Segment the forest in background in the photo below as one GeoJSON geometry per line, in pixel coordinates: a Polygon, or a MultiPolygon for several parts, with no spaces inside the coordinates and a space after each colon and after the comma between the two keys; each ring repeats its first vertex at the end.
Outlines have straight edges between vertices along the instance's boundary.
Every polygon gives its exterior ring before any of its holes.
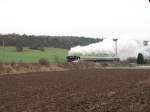
{"type": "Polygon", "coordinates": [[[97,43],[99,40],[99,39],[87,37],[71,36],[45,36],[43,35],[39,36],[33,35],[29,35],[23,34],[25,35],[13,34],[0,34],[0,46],[4,46],[3,45],[4,42],[5,46],[17,46],[28,47],[32,49],[35,49],[41,47],[48,47],[57,48],[70,49],[72,47],[79,45],[83,46],[86,45],[93,43],[97,43]]]}

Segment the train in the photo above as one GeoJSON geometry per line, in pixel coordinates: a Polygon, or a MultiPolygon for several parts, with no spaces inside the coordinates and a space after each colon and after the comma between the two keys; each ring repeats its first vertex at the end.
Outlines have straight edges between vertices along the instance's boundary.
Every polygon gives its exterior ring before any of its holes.
{"type": "Polygon", "coordinates": [[[69,62],[75,62],[75,63],[83,61],[82,62],[84,61],[85,62],[119,62],[120,60],[120,58],[116,57],[100,57],[96,56],[98,57],[94,56],[67,56],[66,58],[68,63],[69,62]]]}

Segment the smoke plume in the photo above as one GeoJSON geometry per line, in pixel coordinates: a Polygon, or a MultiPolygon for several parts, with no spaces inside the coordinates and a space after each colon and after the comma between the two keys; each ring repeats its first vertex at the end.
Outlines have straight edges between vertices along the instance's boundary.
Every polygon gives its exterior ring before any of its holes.
{"type": "MultiPolygon", "coordinates": [[[[88,56],[99,56],[114,57],[116,56],[115,51],[116,48],[115,43],[112,39],[106,39],[101,42],[95,43],[96,44],[92,44],[85,46],[77,46],[70,49],[69,54],[70,55],[88,56]]],[[[119,39],[117,42],[117,58],[118,56],[121,60],[125,60],[130,57],[134,57],[136,58],[138,54],[138,53],[142,53],[146,58],[150,58],[150,45],[146,46],[144,46],[143,41],[131,39],[119,39]]]]}

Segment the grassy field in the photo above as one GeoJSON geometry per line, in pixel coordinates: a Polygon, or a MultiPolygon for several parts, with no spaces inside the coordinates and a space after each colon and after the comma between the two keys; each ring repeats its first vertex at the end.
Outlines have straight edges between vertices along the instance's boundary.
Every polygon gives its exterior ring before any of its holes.
{"type": "Polygon", "coordinates": [[[65,61],[65,57],[67,56],[67,50],[63,49],[55,48],[45,48],[45,51],[33,50],[26,48],[24,48],[23,52],[17,52],[15,47],[5,47],[5,49],[1,47],[0,48],[0,61],[3,62],[1,61],[6,62],[11,62],[13,61],[18,62],[22,61],[20,62],[38,62],[39,59],[44,58],[48,59],[50,62],[61,61],[61,62],[65,61]]]}

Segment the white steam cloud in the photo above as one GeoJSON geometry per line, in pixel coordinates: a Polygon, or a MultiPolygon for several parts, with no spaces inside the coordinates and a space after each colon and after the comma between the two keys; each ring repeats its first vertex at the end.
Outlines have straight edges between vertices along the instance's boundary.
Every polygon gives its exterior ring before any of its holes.
{"type": "MultiPolygon", "coordinates": [[[[114,57],[115,55],[115,42],[111,39],[106,39],[102,42],[100,42],[92,44],[85,46],[77,46],[70,49],[69,54],[69,55],[73,55],[88,56],[105,56],[114,57]]],[[[119,39],[117,43],[117,47],[118,55],[117,55],[121,60],[125,60],[130,57],[137,57],[138,53],[142,53],[143,54],[145,58],[150,58],[150,45],[146,46],[143,45],[143,41],[131,39],[119,39]]]]}

